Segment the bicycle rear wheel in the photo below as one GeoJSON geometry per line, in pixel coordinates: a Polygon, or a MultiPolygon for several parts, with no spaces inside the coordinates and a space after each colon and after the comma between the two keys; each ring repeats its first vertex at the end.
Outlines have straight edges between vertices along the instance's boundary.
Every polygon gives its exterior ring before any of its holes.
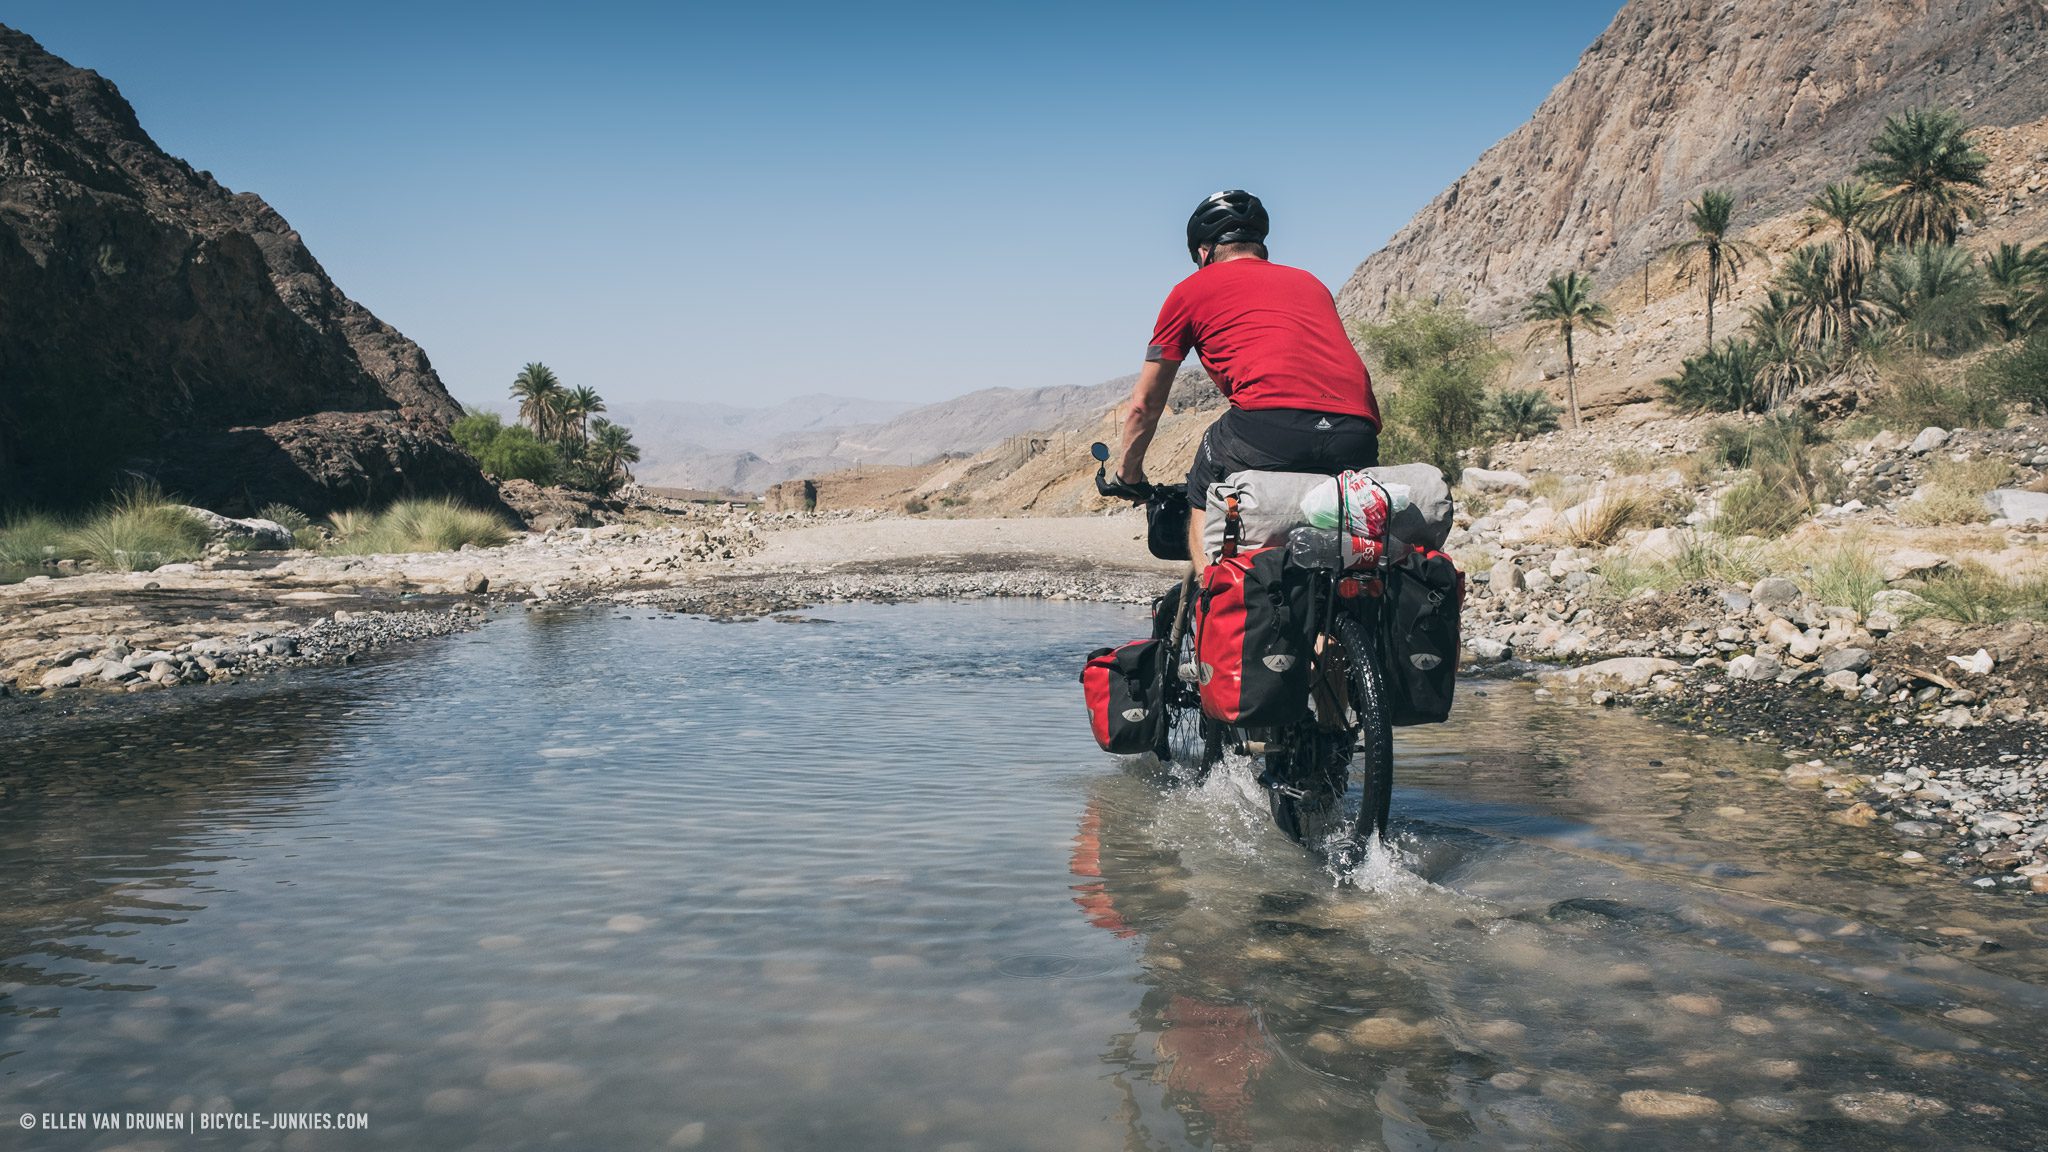
{"type": "Polygon", "coordinates": [[[1384,706],[1384,680],[1370,632],[1363,621],[1348,613],[1339,615],[1318,659],[1317,676],[1323,681],[1311,700],[1311,717],[1297,726],[1283,748],[1268,753],[1272,813],[1281,830],[1307,847],[1334,856],[1357,857],[1373,837],[1383,835],[1389,819],[1393,771],[1392,734],[1384,706]]]}
{"type": "MultiPolygon", "coordinates": [[[[1201,713],[1198,681],[1182,675],[1183,668],[1191,672],[1197,665],[1192,615],[1183,621],[1177,646],[1166,654],[1164,701],[1166,724],[1159,760],[1180,765],[1190,782],[1199,784],[1222,756],[1224,733],[1222,726],[1201,713]]],[[[1181,594],[1192,585],[1186,580],[1163,596],[1156,607],[1155,638],[1170,639],[1171,627],[1181,594]]]]}

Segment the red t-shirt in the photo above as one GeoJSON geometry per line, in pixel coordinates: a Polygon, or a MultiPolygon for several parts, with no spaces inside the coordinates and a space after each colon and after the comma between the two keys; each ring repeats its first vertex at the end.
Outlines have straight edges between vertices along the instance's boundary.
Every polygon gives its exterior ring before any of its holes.
{"type": "Polygon", "coordinates": [[[1328,289],[1309,272],[1252,257],[1242,257],[1205,266],[1175,286],[1162,307],[1146,359],[1177,365],[1191,349],[1199,351],[1202,364],[1233,405],[1245,409],[1296,409],[1364,417],[1381,424],[1366,366],[1349,340],[1328,289]]]}

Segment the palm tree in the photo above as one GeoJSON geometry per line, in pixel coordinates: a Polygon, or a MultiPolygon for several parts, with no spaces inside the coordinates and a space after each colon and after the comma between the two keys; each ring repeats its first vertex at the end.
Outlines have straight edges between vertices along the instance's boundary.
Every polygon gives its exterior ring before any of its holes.
{"type": "Polygon", "coordinates": [[[1817,376],[1822,368],[1822,356],[1804,339],[1796,307],[1790,296],[1774,289],[1763,302],[1751,308],[1747,327],[1748,342],[1755,354],[1755,380],[1761,389],[1762,410],[1769,412],[1817,376]]]}
{"type": "Polygon", "coordinates": [[[1883,190],[1873,218],[1883,238],[1894,244],[1954,243],[1964,222],[1981,219],[1984,209],[1980,193],[1989,159],[1975,147],[1966,125],[1956,113],[1944,110],[1914,109],[1887,120],[1881,134],[1869,144],[1875,155],[1861,166],[1858,172],[1875,180],[1883,190]]]}
{"type": "Polygon", "coordinates": [[[1604,331],[1611,328],[1608,307],[1592,298],[1593,283],[1590,277],[1576,271],[1553,275],[1543,290],[1539,291],[1525,308],[1523,319],[1547,325],[1530,334],[1528,343],[1532,345],[1554,328],[1562,337],[1567,359],[1567,393],[1574,428],[1582,425],[1576,389],[1574,334],[1577,330],[1604,331]]]}
{"type": "Polygon", "coordinates": [[[628,465],[641,461],[641,450],[632,443],[630,430],[601,417],[592,421],[590,428],[590,457],[596,473],[608,488],[613,489],[633,478],[628,465]]]}
{"type": "Polygon", "coordinates": [[[1694,230],[1694,236],[1673,246],[1668,250],[1680,263],[1680,271],[1689,281],[1696,275],[1698,265],[1703,258],[1706,275],[1707,344],[1711,348],[1714,338],[1714,304],[1724,292],[1722,274],[1725,267],[1727,284],[1732,284],[1738,277],[1745,260],[1758,254],[1754,246],[1731,238],[1729,231],[1735,200],[1734,193],[1721,189],[1708,189],[1688,205],[1688,220],[1694,230]]]}
{"type": "Polygon", "coordinates": [[[560,422],[560,405],[566,391],[553,371],[540,362],[528,362],[517,374],[511,388],[511,395],[520,401],[517,417],[531,426],[536,436],[544,440],[555,438],[560,422]]]}
{"type": "Polygon", "coordinates": [[[1833,254],[1841,261],[1833,269],[1838,298],[1836,303],[1838,316],[1846,316],[1853,312],[1868,273],[1879,257],[1878,245],[1869,228],[1880,197],[1877,189],[1865,180],[1854,179],[1828,185],[1809,201],[1808,226],[1831,231],[1834,236],[1833,254]]]}
{"type": "Polygon", "coordinates": [[[1776,277],[1767,305],[1778,313],[1798,341],[1820,348],[1835,345],[1846,332],[1836,277],[1838,269],[1832,244],[1805,245],[1793,253],[1776,277]]]}
{"type": "Polygon", "coordinates": [[[562,412],[566,423],[573,424],[578,439],[587,439],[589,421],[592,416],[608,410],[596,389],[586,385],[568,389],[563,397],[562,412]]]}
{"type": "Polygon", "coordinates": [[[2005,243],[1981,260],[1986,287],[1986,300],[1991,319],[2005,339],[2016,339],[2040,323],[2048,309],[2048,244],[2038,245],[2030,253],[2013,243],[2005,243]]]}
{"type": "Polygon", "coordinates": [[[1949,352],[1966,351],[1981,342],[1993,324],[1984,302],[1984,282],[1975,263],[1967,253],[1951,245],[1927,243],[1892,252],[1882,264],[1874,295],[1877,303],[1899,324],[1903,336],[1915,346],[1949,352]]]}

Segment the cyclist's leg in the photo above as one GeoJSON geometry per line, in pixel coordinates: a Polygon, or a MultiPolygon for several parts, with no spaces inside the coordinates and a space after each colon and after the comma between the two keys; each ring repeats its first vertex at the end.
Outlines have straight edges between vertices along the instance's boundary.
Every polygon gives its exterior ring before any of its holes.
{"type": "Polygon", "coordinates": [[[1199,575],[1206,566],[1205,534],[1208,488],[1234,471],[1241,470],[1242,465],[1232,466],[1232,447],[1235,441],[1231,428],[1233,415],[1237,412],[1234,408],[1225,411],[1204,433],[1187,477],[1186,485],[1189,507],[1189,554],[1199,575]]]}

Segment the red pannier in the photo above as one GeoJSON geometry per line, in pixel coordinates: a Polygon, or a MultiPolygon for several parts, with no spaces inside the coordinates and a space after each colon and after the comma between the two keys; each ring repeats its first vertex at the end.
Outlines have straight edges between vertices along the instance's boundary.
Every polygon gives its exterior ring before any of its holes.
{"type": "Polygon", "coordinates": [[[1198,653],[1201,707],[1209,718],[1239,727],[1277,727],[1295,723],[1306,714],[1309,692],[1312,587],[1308,572],[1288,563],[1286,547],[1268,547],[1218,559],[1207,568],[1199,604],[1198,653]]]}
{"type": "Polygon", "coordinates": [[[1080,677],[1095,739],[1104,750],[1118,755],[1135,755],[1153,751],[1161,744],[1164,733],[1162,662],[1165,658],[1165,646],[1160,640],[1143,640],[1091,651],[1080,677]]]}

